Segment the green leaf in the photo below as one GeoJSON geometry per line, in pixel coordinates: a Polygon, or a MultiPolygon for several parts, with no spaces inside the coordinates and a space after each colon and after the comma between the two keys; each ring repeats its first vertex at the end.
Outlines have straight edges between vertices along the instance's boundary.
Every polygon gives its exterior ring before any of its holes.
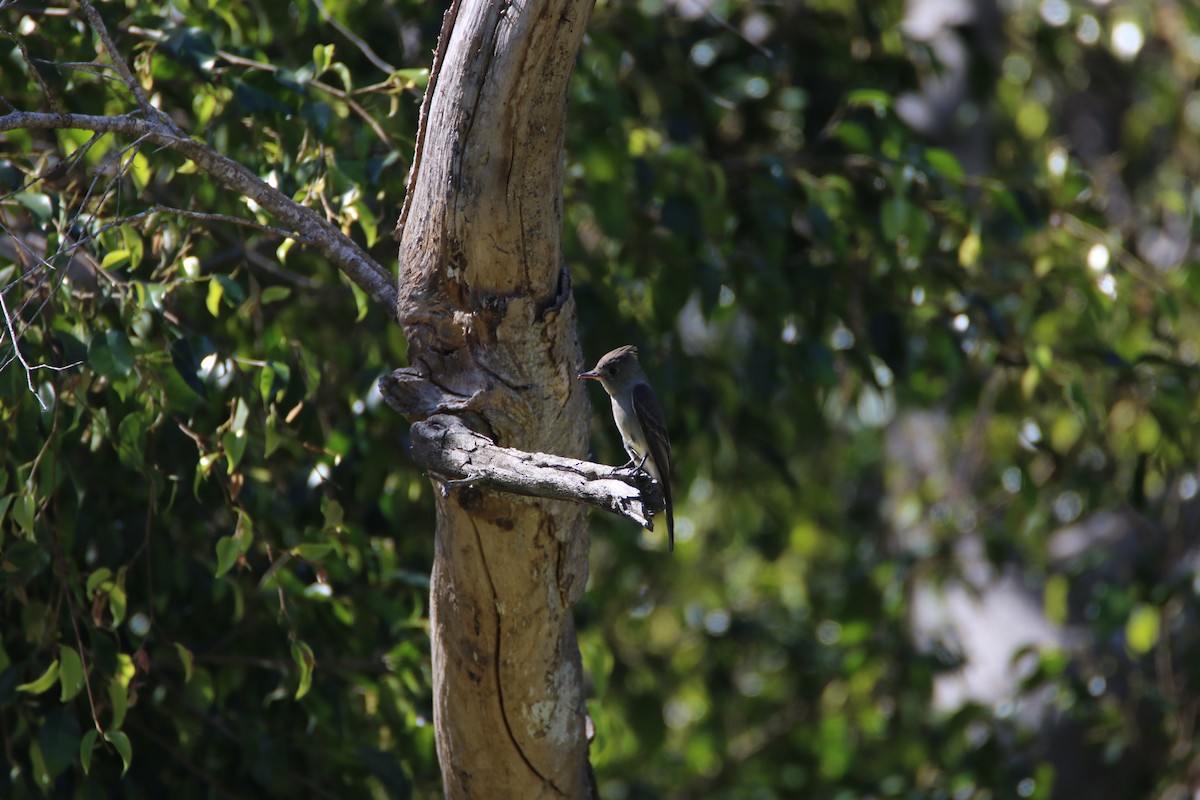
{"type": "Polygon", "coordinates": [[[110,614],[112,618],[110,629],[115,629],[123,622],[127,608],[127,600],[125,590],[121,585],[115,584],[108,591],[108,603],[110,614]]]}
{"type": "Polygon", "coordinates": [[[845,146],[851,152],[869,152],[872,148],[872,137],[865,127],[857,122],[844,121],[837,125],[834,134],[845,146]]]}
{"type": "Polygon", "coordinates": [[[128,692],[126,683],[121,676],[114,676],[108,683],[108,696],[112,713],[112,718],[108,726],[109,730],[120,730],[126,717],[128,706],[128,692]]]}
{"type": "Polygon", "coordinates": [[[849,93],[846,98],[846,106],[851,107],[868,107],[873,109],[877,115],[881,115],[891,106],[891,98],[887,93],[880,90],[870,89],[859,89],[849,93]]]}
{"type": "Polygon", "coordinates": [[[131,344],[122,330],[110,329],[102,335],[98,333],[93,336],[89,344],[87,360],[92,369],[111,380],[116,380],[129,376],[134,367],[134,354],[131,344]]]}
{"type": "Polygon", "coordinates": [[[294,546],[291,552],[296,556],[307,561],[319,561],[325,558],[328,554],[334,550],[334,545],[331,543],[307,543],[294,546]]]}
{"type": "Polygon", "coordinates": [[[949,151],[941,148],[928,148],[925,152],[925,159],[931,167],[943,176],[955,180],[961,180],[965,174],[963,167],[955,155],[949,151]]]}
{"type": "Polygon", "coordinates": [[[295,696],[296,700],[302,699],[308,692],[311,686],[312,676],[315,664],[315,659],[311,648],[304,642],[297,640],[293,640],[290,647],[293,660],[300,669],[300,675],[299,684],[295,696]]]}
{"type": "Polygon", "coordinates": [[[219,316],[220,303],[224,293],[222,285],[214,276],[210,278],[205,304],[208,311],[214,318],[219,316]]]}
{"type": "Polygon", "coordinates": [[[17,691],[33,694],[40,694],[50,689],[56,682],[58,678],[59,668],[59,662],[56,658],[49,666],[42,675],[33,681],[27,683],[21,684],[16,687],[17,691]]]}
{"type": "Polygon", "coordinates": [[[271,361],[261,371],[259,381],[259,388],[264,404],[269,404],[281,399],[288,386],[290,379],[290,367],[284,362],[271,361]]]}
{"type": "Polygon", "coordinates": [[[335,500],[330,499],[326,501],[324,511],[324,530],[327,532],[335,532],[340,530],[344,523],[344,510],[340,503],[335,500]]]}
{"type": "Polygon", "coordinates": [[[360,200],[354,204],[354,209],[356,210],[359,224],[363,231],[367,246],[369,248],[373,247],[378,237],[378,230],[379,224],[378,219],[368,204],[360,200]]]}
{"type": "Polygon", "coordinates": [[[94,727],[84,734],[80,746],[79,756],[82,768],[85,775],[90,775],[90,766],[95,744],[98,737],[99,733],[94,727]]]}
{"type": "Polygon", "coordinates": [[[47,194],[31,192],[20,192],[11,197],[34,214],[37,221],[41,226],[46,224],[54,217],[54,204],[51,197],[47,194]]]}
{"type": "Polygon", "coordinates": [[[42,754],[39,742],[36,740],[30,743],[29,754],[33,776],[43,793],[47,793],[53,783],[53,777],[51,776],[42,754]]]}
{"type": "Polygon", "coordinates": [[[122,778],[127,772],[132,760],[132,749],[130,741],[127,735],[119,731],[109,731],[104,734],[105,740],[112,744],[117,751],[123,761],[122,778]]]}
{"type": "Polygon", "coordinates": [[[265,430],[264,457],[269,458],[276,449],[285,441],[285,437],[278,432],[277,427],[279,422],[273,406],[267,420],[265,430]]]}
{"type": "Polygon", "coordinates": [[[215,573],[215,577],[219,578],[226,574],[233,567],[241,553],[239,544],[235,538],[231,536],[220,537],[216,545],[217,565],[215,573]]]}
{"type": "Polygon", "coordinates": [[[117,450],[118,456],[125,465],[134,469],[141,469],[144,465],[143,445],[146,432],[147,420],[139,413],[127,414],[119,425],[117,433],[118,446],[117,450]]]}
{"type": "Polygon", "coordinates": [[[978,261],[982,245],[981,239],[977,231],[972,230],[963,239],[960,244],[958,251],[958,259],[961,266],[968,269],[975,266],[978,261]]]}
{"type": "Polygon", "coordinates": [[[239,397],[235,403],[233,414],[231,420],[231,430],[237,432],[243,432],[249,416],[249,407],[243,398],[239,397]]]}
{"type": "Polygon", "coordinates": [[[356,322],[361,322],[366,316],[372,304],[372,302],[369,297],[363,289],[359,287],[357,283],[350,282],[349,285],[353,295],[357,310],[356,322]]]}
{"type": "Polygon", "coordinates": [[[249,438],[244,431],[229,430],[222,435],[222,445],[227,458],[228,470],[231,473],[235,472],[245,452],[249,438]]]}
{"type": "Polygon", "coordinates": [[[884,238],[891,242],[896,242],[901,236],[906,235],[916,211],[912,203],[900,196],[896,195],[886,200],[883,204],[880,216],[881,228],[884,238]]]}
{"type": "Polygon", "coordinates": [[[261,304],[266,305],[284,300],[290,297],[291,293],[290,287],[282,286],[269,286],[263,290],[260,296],[260,300],[261,304]]]}
{"type": "Polygon", "coordinates": [[[1138,604],[1131,612],[1127,621],[1125,632],[1127,645],[1132,652],[1137,655],[1143,655],[1151,650],[1157,643],[1160,633],[1160,613],[1156,607],[1146,604],[1138,604]]]}
{"type": "Polygon", "coordinates": [[[306,66],[295,70],[283,68],[276,70],[273,74],[275,81],[297,93],[303,93],[308,85],[314,77],[312,67],[306,66]]]}
{"type": "Polygon", "coordinates": [[[110,568],[105,567],[101,567],[92,572],[89,576],[86,582],[86,596],[90,599],[96,590],[104,583],[111,580],[113,574],[110,568]]]}
{"type": "Polygon", "coordinates": [[[254,527],[252,518],[242,509],[238,508],[237,510],[238,520],[235,532],[235,537],[239,544],[240,552],[243,554],[248,553],[253,542],[254,538],[254,527]]]}
{"type": "Polygon", "coordinates": [[[60,645],[60,653],[59,660],[60,664],[58,677],[61,688],[60,700],[65,703],[77,696],[84,686],[84,670],[81,658],[76,650],[66,645],[60,645]]]}
{"type": "Polygon", "coordinates": [[[246,298],[246,293],[242,286],[231,276],[223,274],[214,275],[214,277],[221,287],[226,300],[231,306],[235,308],[243,303],[246,298]]]}
{"type": "Polygon", "coordinates": [[[174,27],[162,42],[166,53],[191,69],[204,73],[210,72],[216,64],[216,46],[208,32],[198,27],[174,27]]]}
{"type": "Polygon", "coordinates": [[[114,674],[114,680],[118,680],[122,686],[127,688],[136,674],[136,668],[133,662],[132,656],[127,653],[120,653],[117,657],[117,668],[114,674]]]}
{"type": "Polygon", "coordinates": [[[1054,575],[1047,579],[1043,594],[1043,604],[1044,612],[1048,620],[1055,624],[1061,625],[1067,623],[1069,583],[1066,577],[1062,575],[1054,575]]]}
{"type": "Polygon", "coordinates": [[[423,91],[428,85],[430,77],[430,72],[428,68],[411,68],[397,70],[393,74],[400,84],[400,88],[405,89],[415,89],[423,91]]]}
{"type": "Polygon", "coordinates": [[[325,45],[319,44],[314,46],[313,51],[313,67],[315,76],[319,76],[329,69],[334,57],[336,47],[332,44],[325,45]]]}
{"type": "Polygon", "coordinates": [[[116,267],[130,262],[131,255],[129,251],[125,249],[115,249],[106,253],[101,263],[101,268],[107,271],[116,267]]]}
{"type": "Polygon", "coordinates": [[[20,530],[28,537],[32,536],[34,532],[34,523],[37,504],[34,498],[28,493],[22,493],[17,495],[12,507],[13,518],[20,530]]]}
{"type": "Polygon", "coordinates": [[[183,666],[185,675],[185,685],[191,681],[194,674],[194,655],[188,648],[181,644],[175,643],[175,648],[183,666]]]}

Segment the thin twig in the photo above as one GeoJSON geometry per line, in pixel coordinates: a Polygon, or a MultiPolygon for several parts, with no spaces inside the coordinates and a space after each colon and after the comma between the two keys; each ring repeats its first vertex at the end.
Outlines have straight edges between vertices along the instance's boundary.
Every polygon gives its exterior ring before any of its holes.
{"type": "MultiPolygon", "coordinates": [[[[55,253],[39,258],[23,242],[19,242],[32,255],[40,261],[39,267],[60,276],[55,284],[45,295],[36,309],[29,315],[30,321],[22,325],[21,334],[38,318],[66,276],[66,270],[56,270],[50,260],[66,254],[69,263],[74,257],[74,251],[105,231],[107,227],[68,245],[61,244],[55,253]]],[[[120,181],[133,163],[136,151],[148,136],[142,136],[122,150],[117,159],[120,165],[114,177],[105,188],[98,203],[102,206],[107,196],[120,181]]],[[[98,174],[89,186],[79,210],[72,218],[68,228],[77,224],[99,178],[98,174]]],[[[19,310],[22,315],[34,300],[35,294],[31,291],[19,310]]],[[[97,271],[98,275],[111,279],[105,271],[97,271]]],[[[94,142],[100,134],[96,134],[88,143],[94,142]]],[[[67,239],[59,230],[63,242],[67,239]]]]}
{"type": "Polygon", "coordinates": [[[0,292],[0,309],[3,313],[5,325],[14,350],[15,356],[25,371],[28,389],[34,395],[43,411],[47,409],[46,404],[34,388],[32,382],[32,370],[20,350],[18,336],[13,326],[11,317],[4,299],[4,295],[0,292]]]}
{"type": "Polygon", "coordinates": [[[94,695],[89,676],[90,671],[76,617],[75,607],[70,595],[70,587],[64,587],[64,594],[67,599],[69,613],[81,663],[85,687],[87,693],[90,711],[94,726],[98,733],[103,734],[104,729],[99,719],[94,695]]]}
{"type": "Polygon", "coordinates": [[[379,69],[388,73],[396,72],[396,68],[389,64],[376,54],[374,50],[363,40],[332,17],[326,9],[321,0],[312,0],[323,19],[346,38],[353,43],[366,58],[379,69]]]}
{"type": "Polygon", "coordinates": [[[52,111],[61,114],[62,110],[56,95],[44,81],[26,47],[23,39],[14,35],[5,28],[0,27],[0,34],[14,42],[27,66],[32,77],[46,97],[52,111]]]}
{"type": "Polygon", "coordinates": [[[174,123],[163,113],[152,105],[138,81],[123,58],[102,19],[89,0],[79,0],[81,8],[89,23],[100,39],[104,49],[126,85],[133,95],[140,109],[150,119],[158,118],[174,129],[174,123]]]}
{"type": "Polygon", "coordinates": [[[110,224],[105,228],[120,224],[128,224],[157,213],[170,214],[208,222],[223,222],[251,228],[266,233],[275,235],[285,239],[293,239],[305,245],[313,245],[312,240],[302,235],[279,228],[259,223],[257,221],[226,214],[199,212],[157,204],[146,210],[110,224]]]}
{"type": "MultiPolygon", "coordinates": [[[[357,102],[352,98],[351,93],[333,86],[315,78],[311,78],[306,83],[311,86],[343,101],[365,122],[384,143],[391,147],[391,139],[379,123],[357,102]]],[[[279,68],[275,65],[254,61],[223,50],[218,50],[216,54],[229,63],[239,66],[266,71],[272,73],[278,72],[279,68]]]]}

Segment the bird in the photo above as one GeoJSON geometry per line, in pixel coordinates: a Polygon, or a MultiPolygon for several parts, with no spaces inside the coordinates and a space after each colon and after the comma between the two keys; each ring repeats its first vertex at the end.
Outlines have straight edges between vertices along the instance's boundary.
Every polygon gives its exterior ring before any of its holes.
{"type": "Polygon", "coordinates": [[[670,481],[672,472],[671,451],[664,412],[638,360],[636,346],[625,345],[611,351],[601,357],[593,369],[578,374],[579,379],[597,379],[610,397],[614,419],[631,460],[627,465],[643,469],[658,482],[663,495],[667,525],[669,552],[674,550],[674,530],[673,507],[670,481]]]}

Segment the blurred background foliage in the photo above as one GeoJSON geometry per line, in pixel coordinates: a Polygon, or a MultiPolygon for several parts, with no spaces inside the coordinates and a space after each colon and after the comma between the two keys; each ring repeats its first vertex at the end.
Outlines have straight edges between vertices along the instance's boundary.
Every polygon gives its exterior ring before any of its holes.
{"type": "MultiPolygon", "coordinates": [[[[1200,10],[1187,3],[997,0],[772,3],[644,0],[598,3],[570,94],[564,239],[580,307],[585,362],[619,343],[637,343],[673,425],[679,547],[669,556],[660,535],[594,515],[590,590],[577,612],[597,737],[591,750],[603,797],[1189,798],[1200,788],[1197,538],[1200,322],[1196,235],[1200,228],[1200,10]]],[[[269,220],[168,152],[111,136],[16,132],[0,137],[0,287],[28,364],[73,367],[25,373],[6,334],[0,349],[0,723],[0,795],[15,797],[436,797],[440,791],[432,738],[426,597],[433,519],[430,485],[405,458],[405,423],[380,403],[373,381],[406,357],[401,332],[326,263],[266,232],[164,212],[113,226],[155,205],[269,220]]],[[[383,264],[395,263],[390,231],[398,212],[441,5],[397,0],[227,4],[124,1],[97,5],[154,100],[186,129],[339,223],[383,264]]],[[[67,7],[9,3],[0,12],[0,95],[15,109],[92,113],[126,113],[133,102],[96,60],[92,33],[67,7]]],[[[620,462],[619,442],[596,396],[595,456],[620,462]]]]}

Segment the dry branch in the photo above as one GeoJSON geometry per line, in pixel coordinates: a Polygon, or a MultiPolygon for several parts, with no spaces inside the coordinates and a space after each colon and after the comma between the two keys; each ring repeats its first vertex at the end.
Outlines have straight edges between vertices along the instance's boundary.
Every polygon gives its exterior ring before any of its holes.
{"type": "Polygon", "coordinates": [[[653,531],[653,515],[664,508],[661,488],[645,471],[619,468],[578,459],[499,446],[491,437],[470,428],[459,414],[475,421],[474,408],[483,401],[477,396],[464,397],[442,389],[412,369],[400,369],[379,379],[380,392],[391,407],[415,421],[410,431],[414,463],[445,480],[444,486],[473,484],[519,495],[582,503],[619,515],[653,531]]]}
{"type": "Polygon", "coordinates": [[[482,434],[468,428],[460,418],[449,415],[436,415],[411,426],[412,456],[416,464],[437,474],[451,478],[445,485],[472,484],[524,496],[579,502],[623,516],[653,531],[652,513],[663,508],[661,491],[651,477],[643,470],[630,470],[548,454],[501,447],[482,434]]]}
{"type": "Polygon", "coordinates": [[[118,134],[145,139],[182,154],[225,186],[251,199],[296,235],[297,239],[308,242],[391,314],[395,310],[396,292],[390,272],[371,258],[360,246],[319,214],[301,205],[272,187],[243,165],[217,152],[204,143],[157,119],[147,119],[134,115],[104,116],[23,112],[12,112],[0,116],[0,132],[19,129],[38,130],[75,129],[118,134]]]}

